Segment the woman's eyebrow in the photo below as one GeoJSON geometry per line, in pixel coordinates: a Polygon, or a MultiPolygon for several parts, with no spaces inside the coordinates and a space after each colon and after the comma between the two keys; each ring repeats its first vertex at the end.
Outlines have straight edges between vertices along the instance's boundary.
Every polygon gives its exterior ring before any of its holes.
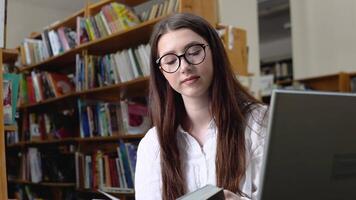
{"type": "MultiPolygon", "coordinates": [[[[201,44],[204,42],[192,41],[188,43],[183,47],[183,49],[180,54],[186,51],[186,49],[192,46],[193,45],[197,44],[201,44]]],[[[158,57],[161,57],[168,54],[178,54],[173,50],[169,51],[166,52],[160,56],[158,57]]]]}

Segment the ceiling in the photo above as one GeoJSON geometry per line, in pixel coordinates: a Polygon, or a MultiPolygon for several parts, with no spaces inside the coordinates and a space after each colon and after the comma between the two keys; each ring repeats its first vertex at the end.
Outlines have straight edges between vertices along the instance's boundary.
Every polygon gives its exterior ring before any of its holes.
{"type": "Polygon", "coordinates": [[[258,0],[259,25],[259,33],[260,43],[264,43],[277,40],[281,38],[285,38],[290,37],[291,33],[290,28],[290,19],[289,0],[258,0]]]}
{"type": "MultiPolygon", "coordinates": [[[[7,0],[10,1],[15,1],[27,4],[38,5],[41,7],[45,7],[52,8],[54,7],[61,10],[66,10],[75,12],[75,11],[79,10],[84,7],[84,6],[89,0],[7,0]]],[[[92,2],[96,2],[100,0],[90,0],[91,3],[92,2]]]]}

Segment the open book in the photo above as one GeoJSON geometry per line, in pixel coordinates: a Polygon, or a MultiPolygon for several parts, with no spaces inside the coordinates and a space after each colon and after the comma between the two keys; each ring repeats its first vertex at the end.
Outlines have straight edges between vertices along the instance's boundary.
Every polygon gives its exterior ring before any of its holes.
{"type": "MultiPolygon", "coordinates": [[[[111,200],[120,200],[120,199],[110,194],[99,189],[98,192],[104,195],[110,199],[111,200]]],[[[100,200],[98,199],[91,199],[94,200],[100,200]]]]}
{"type": "Polygon", "coordinates": [[[212,185],[207,185],[205,186],[187,194],[177,199],[178,200],[225,200],[223,189],[212,185]]]}

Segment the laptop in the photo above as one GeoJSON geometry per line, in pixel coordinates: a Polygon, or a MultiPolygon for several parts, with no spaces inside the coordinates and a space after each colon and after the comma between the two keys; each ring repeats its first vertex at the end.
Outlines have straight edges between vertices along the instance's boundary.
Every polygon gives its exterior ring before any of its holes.
{"type": "Polygon", "coordinates": [[[268,134],[266,141],[264,159],[262,166],[259,197],[260,200],[356,200],[356,94],[298,91],[291,91],[275,90],[272,95],[269,117],[268,134]]]}

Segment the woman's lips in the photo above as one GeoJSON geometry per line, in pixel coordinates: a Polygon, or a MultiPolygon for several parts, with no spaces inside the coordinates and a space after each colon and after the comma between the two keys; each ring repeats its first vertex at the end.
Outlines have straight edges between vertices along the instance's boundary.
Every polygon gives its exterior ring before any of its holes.
{"type": "Polygon", "coordinates": [[[189,77],[185,79],[182,81],[181,80],[182,85],[183,83],[186,84],[191,84],[197,81],[200,77],[198,76],[193,76],[189,77]]]}

